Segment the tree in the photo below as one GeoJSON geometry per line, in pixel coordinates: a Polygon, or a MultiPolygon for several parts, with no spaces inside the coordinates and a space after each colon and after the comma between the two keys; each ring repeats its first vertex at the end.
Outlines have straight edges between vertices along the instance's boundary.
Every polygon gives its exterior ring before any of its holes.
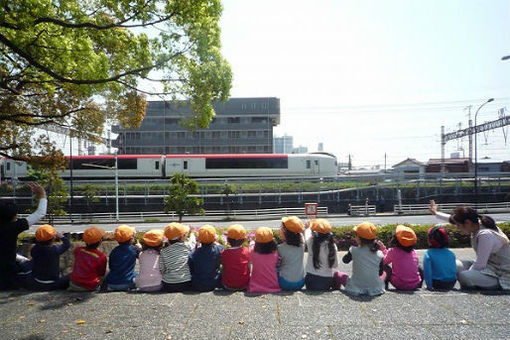
{"type": "Polygon", "coordinates": [[[203,214],[204,212],[202,207],[203,203],[203,199],[196,197],[190,197],[190,195],[199,194],[199,187],[196,181],[191,180],[185,174],[177,173],[171,177],[171,185],[169,189],[169,195],[164,200],[165,204],[164,209],[165,214],[173,210],[179,217],[179,222],[181,222],[184,214],[192,215],[195,214],[203,214]]]}
{"type": "Polygon", "coordinates": [[[87,211],[91,214],[92,210],[90,206],[91,203],[99,202],[99,197],[97,197],[97,187],[93,185],[89,184],[86,184],[83,188],[82,197],[85,202],[86,202],[87,206],[87,211]]]}
{"type": "Polygon", "coordinates": [[[230,67],[220,52],[220,31],[218,23],[222,11],[221,0],[88,0],[20,0],[12,1],[0,0],[0,136],[0,154],[22,160],[33,154],[33,137],[35,127],[56,125],[72,127],[71,135],[94,140],[101,134],[105,122],[117,122],[126,127],[137,127],[145,115],[146,95],[156,95],[166,98],[188,100],[194,112],[183,124],[191,129],[207,127],[214,114],[211,101],[228,99],[232,77],[230,67]],[[149,91],[140,89],[140,83],[149,83],[159,87],[149,91]]]}

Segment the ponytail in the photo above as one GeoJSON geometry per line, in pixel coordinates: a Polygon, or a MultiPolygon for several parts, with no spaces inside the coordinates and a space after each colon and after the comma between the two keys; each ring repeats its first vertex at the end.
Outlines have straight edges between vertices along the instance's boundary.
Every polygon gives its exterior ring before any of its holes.
{"type": "Polygon", "coordinates": [[[495,223],[494,219],[489,216],[485,215],[478,215],[478,219],[479,218],[482,225],[486,228],[496,231],[498,230],[496,223],[495,223]]]}
{"type": "Polygon", "coordinates": [[[321,269],[320,256],[320,250],[322,242],[327,241],[328,243],[328,264],[330,268],[334,265],[337,253],[332,233],[323,234],[321,233],[313,232],[314,237],[313,238],[313,245],[312,243],[313,251],[313,265],[315,269],[321,269]]]}

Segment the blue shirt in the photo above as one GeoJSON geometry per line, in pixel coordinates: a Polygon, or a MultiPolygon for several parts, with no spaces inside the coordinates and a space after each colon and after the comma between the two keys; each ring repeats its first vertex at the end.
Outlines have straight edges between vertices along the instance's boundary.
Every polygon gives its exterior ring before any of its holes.
{"type": "Polygon", "coordinates": [[[454,253],[449,248],[430,248],[425,252],[423,260],[423,271],[424,279],[429,289],[433,289],[432,280],[451,282],[456,280],[456,258],[454,253]]]}
{"type": "Polygon", "coordinates": [[[37,244],[31,249],[31,254],[33,261],[33,267],[32,274],[35,279],[46,281],[54,281],[60,278],[60,263],[59,256],[69,249],[70,245],[70,241],[64,236],[62,239],[62,244],[44,245],[37,244]]]}
{"type": "Polygon", "coordinates": [[[213,288],[217,286],[221,278],[219,268],[221,256],[221,252],[225,248],[221,245],[207,245],[199,248],[190,253],[189,260],[189,265],[192,277],[192,284],[197,285],[202,287],[213,288]]]}
{"type": "Polygon", "coordinates": [[[115,248],[113,249],[109,256],[109,272],[107,275],[105,280],[107,284],[119,285],[132,283],[135,276],[135,268],[136,260],[140,251],[138,248],[130,244],[120,244],[115,248]]]}

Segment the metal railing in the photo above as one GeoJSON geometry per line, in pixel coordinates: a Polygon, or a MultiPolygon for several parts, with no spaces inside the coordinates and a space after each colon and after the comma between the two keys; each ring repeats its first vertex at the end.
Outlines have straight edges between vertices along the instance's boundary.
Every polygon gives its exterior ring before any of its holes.
{"type": "MultiPolygon", "coordinates": [[[[437,204],[439,211],[448,212],[454,209],[459,206],[464,206],[471,207],[475,209],[480,213],[491,213],[510,212],[510,202],[501,202],[497,203],[451,203],[437,204]]],[[[428,207],[430,206],[427,204],[403,204],[399,205],[394,205],[394,214],[428,214],[429,212],[428,207]]]]}
{"type": "Polygon", "coordinates": [[[350,205],[349,215],[354,216],[364,216],[375,215],[376,213],[376,206],[374,205],[350,205]]]}
{"type": "MultiPolygon", "coordinates": [[[[206,210],[203,215],[185,215],[186,218],[192,217],[193,219],[205,221],[212,218],[217,219],[252,219],[279,218],[283,216],[294,215],[301,217],[305,217],[305,213],[304,208],[283,208],[263,209],[241,210],[206,210]]],[[[174,211],[167,214],[160,212],[119,212],[119,221],[126,222],[169,222],[178,218],[174,211]]],[[[73,213],[73,223],[109,223],[117,221],[115,212],[110,212],[106,213],[73,213]]],[[[64,216],[54,216],[53,223],[70,223],[70,217],[66,215],[64,216]]],[[[328,216],[328,207],[318,207],[317,212],[317,216],[324,217],[328,216]]],[[[47,221],[48,215],[42,220],[47,221]]]]}

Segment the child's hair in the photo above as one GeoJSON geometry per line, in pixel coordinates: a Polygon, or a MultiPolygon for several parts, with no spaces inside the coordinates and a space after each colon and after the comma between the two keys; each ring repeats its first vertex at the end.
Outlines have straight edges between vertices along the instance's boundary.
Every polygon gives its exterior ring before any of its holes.
{"type": "Polygon", "coordinates": [[[376,243],[376,239],[368,239],[362,238],[358,236],[359,240],[360,238],[361,246],[369,246],[371,251],[374,252],[375,252],[380,249],[379,245],[376,243]]]}
{"type": "Polygon", "coordinates": [[[321,266],[319,254],[320,254],[320,247],[322,242],[328,242],[328,264],[331,269],[335,261],[336,254],[336,250],[334,244],[333,236],[332,233],[322,234],[324,233],[313,232],[314,237],[313,238],[313,264],[315,269],[319,269],[321,266]]]}
{"type": "Polygon", "coordinates": [[[285,237],[285,242],[290,245],[294,246],[299,247],[303,244],[302,235],[301,233],[296,233],[289,230],[282,225],[285,237]]]}
{"type": "Polygon", "coordinates": [[[389,246],[392,247],[396,247],[401,249],[405,251],[406,252],[410,252],[414,249],[414,245],[408,246],[407,247],[402,245],[399,241],[396,235],[394,234],[391,239],[389,243],[389,246]]]}
{"type": "Polygon", "coordinates": [[[101,241],[94,243],[90,244],[86,244],[86,248],[89,249],[97,249],[102,242],[103,241],[101,241]]]}
{"type": "Polygon", "coordinates": [[[429,245],[433,248],[441,248],[448,247],[449,243],[448,237],[447,233],[445,229],[441,227],[433,227],[428,230],[428,241],[429,245]]]}
{"type": "Polygon", "coordinates": [[[486,215],[482,215],[478,214],[476,210],[470,207],[461,206],[454,209],[453,213],[450,215],[449,222],[450,224],[465,223],[466,220],[470,220],[473,223],[481,223],[486,228],[494,230],[498,230],[495,221],[490,217],[486,215]]]}
{"type": "Polygon", "coordinates": [[[12,203],[0,203],[0,223],[8,223],[12,221],[14,217],[18,214],[18,210],[16,205],[12,203]]]}
{"type": "Polygon", "coordinates": [[[263,243],[257,242],[255,242],[254,251],[261,254],[270,254],[276,251],[277,247],[277,245],[275,241],[274,240],[272,241],[263,243]]]}
{"type": "Polygon", "coordinates": [[[228,245],[229,243],[231,247],[238,247],[244,244],[245,239],[237,239],[227,238],[228,245]]]}

